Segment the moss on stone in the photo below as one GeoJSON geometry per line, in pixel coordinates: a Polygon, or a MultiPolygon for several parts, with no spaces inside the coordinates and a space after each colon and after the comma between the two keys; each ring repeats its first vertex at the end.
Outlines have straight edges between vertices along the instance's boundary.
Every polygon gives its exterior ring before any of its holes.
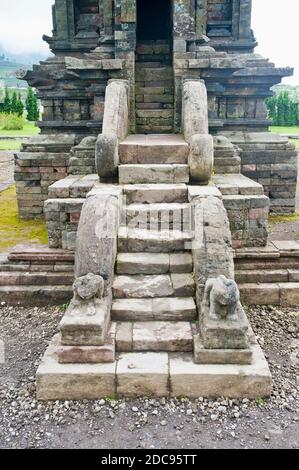
{"type": "Polygon", "coordinates": [[[16,194],[16,189],[14,185],[8,189],[0,193],[0,252],[6,252],[15,245],[19,243],[23,243],[27,242],[48,244],[48,238],[46,226],[44,221],[36,219],[27,221],[18,219],[18,214],[16,194]]]}
{"type": "Polygon", "coordinates": [[[269,224],[272,225],[280,223],[283,223],[294,222],[299,220],[299,212],[296,212],[296,213],[288,215],[270,215],[269,218],[269,224]]]}

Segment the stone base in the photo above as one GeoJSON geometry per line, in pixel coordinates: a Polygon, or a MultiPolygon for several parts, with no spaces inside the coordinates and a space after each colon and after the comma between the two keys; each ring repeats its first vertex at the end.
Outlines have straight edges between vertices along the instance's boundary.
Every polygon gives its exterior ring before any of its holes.
{"type": "Polygon", "coordinates": [[[194,335],[194,362],[197,364],[229,364],[250,365],[252,362],[252,352],[250,348],[246,349],[206,349],[203,344],[199,335],[194,335]]]}
{"type": "MultiPolygon", "coordinates": [[[[61,346],[58,350],[58,362],[61,364],[90,364],[107,363],[111,363],[115,361],[115,349],[116,325],[117,324],[113,323],[108,334],[104,345],[100,346],[88,345],[90,346],[82,346],[78,345],[70,346],[61,346]]],[[[58,335],[58,340],[61,345],[61,336],[61,335],[58,335]]]]}
{"type": "Polygon", "coordinates": [[[109,364],[59,364],[57,356],[58,340],[57,335],[52,341],[45,355],[37,372],[37,399],[42,400],[76,400],[89,399],[93,400],[109,396],[150,396],[154,397],[167,396],[207,397],[256,398],[270,396],[272,389],[272,379],[267,363],[259,346],[253,346],[253,359],[251,365],[201,365],[195,364],[190,353],[123,353],[116,362],[109,364]]]}

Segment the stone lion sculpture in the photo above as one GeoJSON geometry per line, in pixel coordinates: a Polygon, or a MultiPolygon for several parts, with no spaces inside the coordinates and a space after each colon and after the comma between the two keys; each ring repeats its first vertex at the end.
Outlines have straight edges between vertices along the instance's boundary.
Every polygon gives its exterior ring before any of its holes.
{"type": "Polygon", "coordinates": [[[81,277],[78,277],[75,281],[73,285],[74,296],[76,300],[90,301],[94,298],[101,299],[104,295],[105,284],[104,280],[101,276],[92,274],[91,273],[81,277]]]}
{"type": "Polygon", "coordinates": [[[240,300],[240,296],[238,286],[234,280],[226,278],[226,277],[222,275],[217,278],[212,278],[208,280],[205,287],[204,296],[202,304],[202,312],[209,315],[212,319],[236,319],[238,308],[240,300]]]}

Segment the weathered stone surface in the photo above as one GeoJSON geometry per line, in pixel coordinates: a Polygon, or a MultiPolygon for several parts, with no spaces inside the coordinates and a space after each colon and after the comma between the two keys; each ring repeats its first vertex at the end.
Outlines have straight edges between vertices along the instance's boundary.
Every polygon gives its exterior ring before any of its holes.
{"type": "Polygon", "coordinates": [[[63,345],[70,346],[78,345],[79,346],[101,346],[105,344],[106,340],[106,336],[110,321],[111,298],[107,297],[103,299],[94,299],[87,301],[80,301],[73,299],[64,316],[60,324],[61,340],[63,345]]]}
{"type": "Polygon", "coordinates": [[[77,298],[88,301],[96,297],[101,299],[103,297],[105,285],[104,286],[104,282],[103,277],[90,273],[85,276],[77,278],[73,285],[74,292],[77,298]]]}
{"type": "Polygon", "coordinates": [[[195,398],[200,396],[214,398],[220,397],[239,398],[253,398],[270,396],[272,389],[272,380],[268,365],[259,346],[252,347],[253,355],[252,365],[229,365],[195,364],[191,356],[187,354],[181,355],[174,354],[170,356],[170,378],[171,396],[186,396],[195,398]]]}
{"type": "Polygon", "coordinates": [[[194,278],[193,274],[181,273],[173,273],[175,274],[171,274],[171,280],[174,291],[174,295],[177,297],[191,297],[195,295],[195,285],[194,278]]]}
{"type": "Polygon", "coordinates": [[[203,289],[208,279],[217,277],[220,275],[224,275],[230,279],[234,279],[234,268],[230,229],[227,215],[222,202],[218,197],[208,197],[198,198],[193,202],[195,235],[193,243],[193,253],[195,280],[197,292],[197,299],[198,305],[200,305],[203,293],[203,289]]]}
{"type": "Polygon", "coordinates": [[[299,283],[295,282],[291,283],[281,284],[279,284],[280,292],[280,296],[281,306],[292,307],[298,307],[299,303],[299,283]]]}
{"type": "Polygon", "coordinates": [[[38,400],[81,400],[86,399],[95,400],[103,397],[114,396],[116,392],[116,363],[102,364],[59,364],[57,360],[57,351],[59,347],[59,335],[56,334],[47,350],[38,369],[36,378],[37,396],[38,400]]]}
{"type": "Polygon", "coordinates": [[[188,298],[169,297],[165,298],[141,299],[115,299],[112,306],[112,319],[115,321],[184,321],[192,321],[196,319],[196,306],[192,297],[188,298]]]}
{"type": "Polygon", "coordinates": [[[126,200],[128,204],[135,203],[158,203],[162,202],[167,203],[174,203],[172,202],[182,203],[187,202],[187,186],[184,184],[142,184],[140,185],[137,184],[133,185],[124,185],[124,193],[126,196],[126,200]]]}
{"type": "Polygon", "coordinates": [[[188,165],[178,164],[179,165],[162,164],[158,165],[154,164],[140,164],[136,165],[132,164],[128,165],[119,165],[119,180],[121,184],[141,184],[164,183],[185,183],[189,182],[189,170],[188,165]]]}
{"type": "Polygon", "coordinates": [[[115,346],[116,326],[117,325],[113,324],[109,331],[105,342],[106,344],[102,346],[61,346],[58,350],[58,362],[61,364],[88,364],[107,363],[111,363],[115,361],[115,346]]]}
{"type": "Polygon", "coordinates": [[[117,323],[116,336],[116,348],[118,352],[132,352],[133,348],[133,323],[127,321],[125,322],[121,322],[117,323]]]}
{"type": "Polygon", "coordinates": [[[115,278],[113,286],[113,290],[114,298],[142,298],[165,297],[173,295],[174,291],[171,281],[170,276],[165,275],[145,276],[140,275],[130,276],[126,276],[122,275],[115,278]]]}
{"type": "Polygon", "coordinates": [[[124,230],[119,232],[118,242],[119,250],[126,252],[143,252],[158,253],[181,252],[186,249],[190,249],[190,243],[192,238],[191,234],[187,232],[185,233],[178,231],[170,231],[166,230],[161,232],[133,229],[124,230]]]}
{"type": "Polygon", "coordinates": [[[79,277],[91,273],[104,277],[106,292],[111,288],[117,249],[117,238],[119,218],[119,204],[120,190],[118,189],[105,191],[100,189],[98,193],[87,198],[82,211],[78,229],[76,247],[76,276],[79,277]]]}
{"type": "Polygon", "coordinates": [[[240,349],[209,349],[205,348],[199,334],[193,336],[194,342],[194,362],[197,364],[235,364],[244,365],[251,364],[252,360],[252,352],[249,348],[244,350],[240,349]]]}
{"type": "Polygon", "coordinates": [[[200,134],[207,135],[209,130],[208,127],[208,115],[207,94],[207,90],[205,84],[202,80],[186,80],[183,85],[182,123],[184,134],[184,136],[187,142],[191,142],[192,136],[200,134]]]}
{"type": "Polygon", "coordinates": [[[187,252],[183,253],[170,253],[170,272],[173,273],[187,273],[192,272],[193,268],[193,260],[191,254],[187,252]]]}
{"type": "Polygon", "coordinates": [[[265,284],[243,284],[239,286],[240,290],[240,294],[242,303],[249,305],[280,305],[280,289],[278,284],[265,284]]]}
{"type": "Polygon", "coordinates": [[[122,164],[129,164],[134,163],[147,164],[154,163],[177,164],[175,163],[183,164],[187,163],[188,153],[188,145],[185,141],[182,136],[176,135],[133,135],[126,138],[120,145],[120,159],[122,164]]]}
{"type": "Polygon", "coordinates": [[[182,351],[187,352],[192,350],[192,336],[190,323],[186,322],[136,322],[133,326],[133,351],[167,351],[171,352],[176,351],[182,351]]]}
{"type": "Polygon", "coordinates": [[[170,272],[170,256],[167,254],[159,253],[155,254],[147,253],[119,253],[117,259],[117,265],[116,269],[118,274],[164,274],[170,272]]]}
{"type": "Polygon", "coordinates": [[[153,311],[152,306],[152,299],[114,299],[112,306],[112,319],[115,321],[142,321],[146,319],[153,319],[152,316],[153,311]]]}
{"type": "Polygon", "coordinates": [[[111,178],[117,175],[117,171],[119,163],[119,158],[118,139],[116,135],[111,133],[109,134],[99,134],[96,145],[96,167],[98,175],[102,178],[111,178]]]}
{"type": "Polygon", "coordinates": [[[129,115],[128,92],[128,82],[125,80],[113,80],[106,86],[105,107],[102,132],[105,135],[115,135],[119,141],[124,140],[128,133],[129,127],[129,115]]]}
{"type": "Polygon", "coordinates": [[[168,353],[135,353],[121,354],[117,366],[117,392],[119,396],[131,397],[142,396],[168,396],[168,353]]]}
{"type": "Polygon", "coordinates": [[[211,135],[195,134],[190,137],[190,149],[188,163],[189,161],[190,175],[192,180],[201,184],[207,184],[211,177],[213,171],[214,159],[213,137],[211,135]]]}

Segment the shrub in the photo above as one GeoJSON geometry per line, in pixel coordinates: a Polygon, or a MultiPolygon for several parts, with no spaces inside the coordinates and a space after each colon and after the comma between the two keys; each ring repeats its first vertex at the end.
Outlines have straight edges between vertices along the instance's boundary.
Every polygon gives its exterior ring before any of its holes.
{"type": "Polygon", "coordinates": [[[1,114],[0,117],[0,127],[4,130],[21,130],[24,128],[25,122],[24,118],[21,116],[16,115],[18,114],[1,114]]]}

